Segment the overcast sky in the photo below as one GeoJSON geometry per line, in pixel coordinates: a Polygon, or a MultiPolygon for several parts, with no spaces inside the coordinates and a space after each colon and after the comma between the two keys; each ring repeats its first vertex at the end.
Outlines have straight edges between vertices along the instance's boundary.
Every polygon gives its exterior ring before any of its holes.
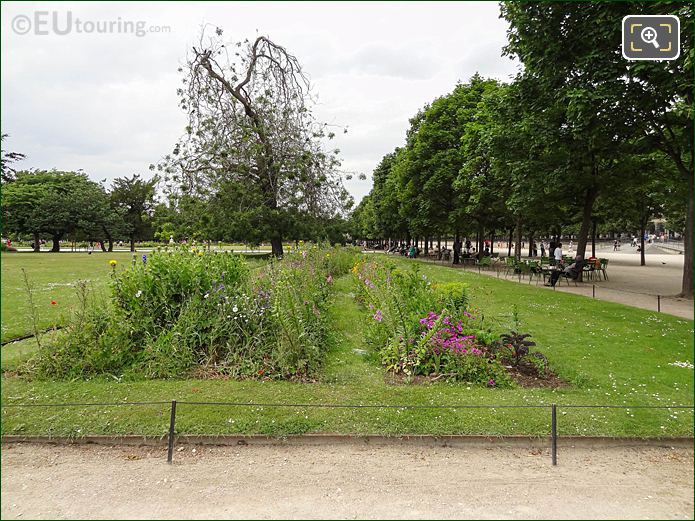
{"type": "Polygon", "coordinates": [[[175,93],[181,79],[177,69],[205,24],[220,26],[229,42],[264,34],[296,55],[309,75],[320,102],[315,112],[320,120],[349,127],[349,132],[335,139],[342,152],[343,170],[367,174],[367,181],[352,180],[345,184],[358,201],[371,187],[371,172],[383,155],[403,144],[409,118],[424,104],[452,90],[458,80],[467,81],[477,70],[481,75],[508,81],[516,72],[518,66],[500,53],[506,41],[506,23],[500,19],[497,2],[275,3],[173,2],[169,3],[3,2],[1,74],[2,132],[11,136],[2,148],[27,154],[28,158],[18,165],[25,168],[72,170],[82,169],[97,181],[137,173],[149,176],[148,166],[170,152],[186,123],[175,93]],[[145,35],[131,34],[125,22],[143,23],[145,35]],[[96,33],[95,22],[114,22],[110,33],[96,33]],[[57,31],[65,31],[72,16],[69,34],[55,34],[52,13],[56,12],[57,31]]]}

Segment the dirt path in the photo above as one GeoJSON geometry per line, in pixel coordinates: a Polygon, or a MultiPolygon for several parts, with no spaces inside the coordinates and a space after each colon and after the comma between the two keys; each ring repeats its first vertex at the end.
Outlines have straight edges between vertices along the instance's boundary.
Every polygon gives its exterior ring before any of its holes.
{"type": "Polygon", "coordinates": [[[693,449],[615,448],[596,449],[562,448],[558,467],[551,467],[547,452],[518,448],[454,448],[394,445],[374,446],[356,443],[332,446],[256,446],[197,448],[194,454],[190,446],[176,453],[174,466],[166,465],[164,449],[152,448],[77,446],[4,445],[2,452],[2,519],[127,518],[416,518],[547,519],[558,518],[693,519],[693,449]]]}

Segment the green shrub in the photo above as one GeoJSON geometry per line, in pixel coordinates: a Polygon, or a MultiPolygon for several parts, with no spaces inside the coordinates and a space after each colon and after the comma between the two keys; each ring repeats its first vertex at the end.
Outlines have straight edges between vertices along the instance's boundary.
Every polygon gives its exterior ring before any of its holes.
{"type": "Polygon", "coordinates": [[[354,261],[354,251],[347,249],[321,249],[313,247],[286,255],[282,261],[272,261],[252,274],[242,256],[226,253],[204,253],[195,249],[177,248],[134,257],[131,266],[119,272],[116,261],[110,261],[112,266],[111,299],[106,303],[94,304],[81,297],[82,305],[63,332],[53,344],[45,346],[30,366],[36,374],[48,377],[71,378],[105,374],[153,378],[169,378],[185,376],[195,371],[233,377],[278,378],[308,378],[319,368],[328,347],[328,326],[325,313],[333,277],[347,272],[354,261]]]}

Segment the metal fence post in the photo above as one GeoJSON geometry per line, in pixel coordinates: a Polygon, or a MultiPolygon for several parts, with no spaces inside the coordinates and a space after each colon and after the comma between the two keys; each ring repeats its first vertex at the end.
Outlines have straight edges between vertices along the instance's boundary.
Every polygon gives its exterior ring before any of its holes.
{"type": "Polygon", "coordinates": [[[168,450],[167,463],[172,464],[173,457],[174,441],[175,422],[176,412],[176,400],[172,400],[171,405],[170,425],[169,429],[168,440],[168,450]]]}
{"type": "Polygon", "coordinates": [[[551,404],[551,447],[552,465],[555,466],[557,465],[557,416],[556,411],[557,407],[556,404],[551,404]]]}
{"type": "Polygon", "coordinates": [[[660,312],[661,312],[661,296],[659,295],[657,295],[657,311],[660,312]]]}
{"type": "Polygon", "coordinates": [[[595,284],[593,284],[592,287],[592,298],[595,298],[595,284]]]}

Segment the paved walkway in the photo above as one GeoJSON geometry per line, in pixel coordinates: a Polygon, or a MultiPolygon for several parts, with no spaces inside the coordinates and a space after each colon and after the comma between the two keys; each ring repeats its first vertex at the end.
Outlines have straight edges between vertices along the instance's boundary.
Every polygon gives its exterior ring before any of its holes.
{"type": "MultiPolygon", "coordinates": [[[[680,292],[684,259],[683,255],[658,253],[656,248],[648,248],[646,255],[646,266],[640,266],[640,256],[629,246],[624,246],[620,252],[604,251],[597,251],[597,256],[609,259],[607,271],[609,280],[589,281],[583,283],[557,286],[556,290],[592,297],[592,290],[595,290],[595,298],[619,303],[650,310],[657,311],[660,297],[661,312],[693,320],[694,313],[693,300],[674,297],[680,292]]],[[[498,273],[494,270],[490,271],[481,270],[481,274],[497,277],[498,273]]],[[[478,268],[462,265],[460,269],[474,270],[478,268]]],[[[539,290],[553,290],[538,283],[539,290]]],[[[521,284],[529,284],[528,278],[521,278],[521,284]]],[[[514,277],[510,277],[506,280],[519,281],[514,277]]],[[[504,277],[503,270],[498,276],[504,277]]],[[[535,279],[530,285],[536,285],[535,279]]]]}

